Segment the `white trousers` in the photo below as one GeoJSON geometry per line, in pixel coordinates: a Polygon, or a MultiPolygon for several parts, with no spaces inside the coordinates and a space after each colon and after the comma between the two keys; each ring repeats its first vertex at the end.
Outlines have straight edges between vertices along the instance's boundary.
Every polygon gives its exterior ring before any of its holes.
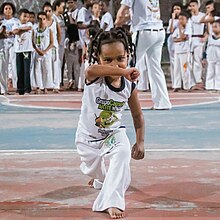
{"type": "Polygon", "coordinates": [[[3,94],[7,92],[8,90],[8,84],[7,84],[8,74],[7,67],[8,69],[7,60],[8,60],[7,57],[7,53],[3,52],[5,51],[0,51],[0,94],[3,94]]]}
{"type": "Polygon", "coordinates": [[[61,61],[59,55],[59,49],[54,47],[53,49],[52,47],[52,64],[53,80],[53,85],[54,83],[53,88],[56,89],[60,89],[61,77],[61,61]]]}
{"type": "Polygon", "coordinates": [[[125,193],[129,185],[131,180],[130,169],[130,162],[131,156],[130,143],[127,136],[124,127],[116,133],[112,135],[103,141],[95,142],[89,142],[88,140],[78,133],[76,137],[76,146],[82,162],[80,167],[83,173],[95,179],[99,179],[103,184],[101,190],[98,195],[93,205],[93,211],[103,211],[109,208],[114,207],[119,208],[117,209],[125,210],[125,193]],[[109,159],[109,166],[106,172],[105,159],[109,159]]]}
{"type": "Polygon", "coordinates": [[[137,66],[139,65],[138,62],[142,62],[141,61],[142,56],[146,55],[147,57],[147,67],[149,79],[152,95],[152,99],[154,104],[154,108],[158,109],[162,109],[166,108],[170,109],[172,107],[170,102],[167,88],[166,83],[165,76],[161,67],[161,64],[162,48],[165,38],[165,31],[139,31],[139,33],[137,45],[137,66]]]}
{"type": "Polygon", "coordinates": [[[9,48],[8,67],[8,77],[12,79],[13,88],[17,88],[17,76],[16,61],[16,54],[14,48],[14,46],[12,46],[9,48]]]}
{"type": "MultiPolygon", "coordinates": [[[[37,55],[39,54],[34,53],[33,57],[34,61],[32,67],[32,74],[31,72],[32,77],[32,81],[31,83],[33,87],[38,87],[36,88],[44,89],[53,88],[53,76],[52,69],[52,63],[51,54],[49,54],[42,56],[37,55]]],[[[49,53],[52,51],[48,52],[49,53]]]]}
{"type": "Polygon", "coordinates": [[[175,54],[174,63],[174,83],[173,88],[181,88],[183,84],[183,88],[185,89],[190,89],[189,80],[190,82],[190,72],[188,62],[189,64],[189,53],[182,53],[180,54],[175,54]]]}
{"type": "Polygon", "coordinates": [[[139,78],[138,80],[137,89],[140,90],[149,90],[149,82],[147,70],[147,56],[145,55],[146,56],[142,56],[141,60],[136,66],[136,67],[140,72],[141,73],[139,78]]]}
{"type": "Polygon", "coordinates": [[[202,59],[203,49],[203,45],[197,45],[199,46],[194,46],[192,58],[192,73],[193,79],[195,83],[201,83],[203,81],[202,76],[203,72],[202,59]]]}
{"type": "Polygon", "coordinates": [[[66,49],[65,53],[67,68],[67,73],[68,81],[72,81],[73,79],[73,74],[74,76],[75,82],[75,86],[78,88],[79,81],[80,71],[79,56],[78,49],[76,49],[73,51],[69,50],[71,49],[66,49]]]}
{"type": "Polygon", "coordinates": [[[220,60],[216,61],[208,61],[208,64],[206,78],[206,86],[205,86],[207,90],[220,90],[220,60]]]}
{"type": "Polygon", "coordinates": [[[174,56],[175,52],[173,44],[174,44],[172,34],[171,34],[167,40],[168,51],[169,55],[170,63],[170,72],[171,76],[172,88],[174,88],[174,56]]]}

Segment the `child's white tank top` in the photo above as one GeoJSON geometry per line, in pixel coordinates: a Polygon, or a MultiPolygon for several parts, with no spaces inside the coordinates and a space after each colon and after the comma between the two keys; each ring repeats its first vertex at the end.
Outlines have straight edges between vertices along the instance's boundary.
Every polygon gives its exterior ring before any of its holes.
{"type": "Polygon", "coordinates": [[[121,79],[121,88],[116,88],[107,82],[105,78],[98,78],[93,82],[89,84],[85,85],[84,96],[83,94],[82,102],[81,113],[77,131],[77,135],[82,135],[94,141],[100,140],[105,138],[114,132],[118,129],[125,127],[122,123],[122,114],[124,110],[127,106],[128,100],[132,93],[136,85],[123,77],[121,79]]]}
{"type": "Polygon", "coordinates": [[[39,29],[37,28],[35,29],[34,30],[34,42],[37,47],[41,50],[45,50],[50,44],[50,32],[49,28],[47,28],[43,31],[39,31],[39,29]]]}
{"type": "Polygon", "coordinates": [[[208,39],[207,55],[207,59],[210,61],[219,61],[220,59],[220,38],[215,38],[214,35],[210,35],[208,39]]]}

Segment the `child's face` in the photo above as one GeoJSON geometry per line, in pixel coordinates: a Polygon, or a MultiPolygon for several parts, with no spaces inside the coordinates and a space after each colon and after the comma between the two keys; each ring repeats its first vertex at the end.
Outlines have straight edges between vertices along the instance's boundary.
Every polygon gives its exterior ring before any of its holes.
{"type": "Polygon", "coordinates": [[[125,69],[126,68],[127,68],[128,59],[127,55],[128,55],[122,42],[114,42],[114,43],[106,44],[102,45],[101,50],[101,52],[99,56],[100,62],[100,64],[104,65],[113,66],[125,69]]]}
{"type": "Polygon", "coordinates": [[[180,15],[179,18],[179,24],[182,26],[186,26],[186,25],[188,21],[187,17],[182,15],[180,15]]]}
{"type": "Polygon", "coordinates": [[[105,2],[103,2],[103,6],[102,10],[103,12],[107,12],[108,11],[108,7],[105,2]]]}
{"type": "Polygon", "coordinates": [[[174,6],[173,11],[174,14],[175,12],[176,16],[180,16],[179,15],[181,11],[181,7],[177,6],[174,6]]]}
{"type": "Polygon", "coordinates": [[[96,15],[100,13],[100,8],[98,3],[94,4],[93,3],[92,11],[94,15],[96,15]]]}
{"type": "Polygon", "coordinates": [[[214,22],[212,26],[213,33],[217,35],[219,35],[220,33],[220,23],[216,22],[214,22]]]}
{"type": "Polygon", "coordinates": [[[57,6],[56,11],[60,13],[61,14],[65,13],[64,12],[65,7],[65,3],[63,2],[59,5],[61,6],[57,6]]]}
{"type": "Polygon", "coordinates": [[[214,4],[210,4],[206,6],[206,12],[209,13],[214,10],[214,4]]]}
{"type": "Polygon", "coordinates": [[[19,18],[22,24],[26,24],[29,20],[29,13],[22,13],[19,18]]]}
{"type": "Polygon", "coordinates": [[[33,14],[29,14],[29,21],[34,24],[35,22],[35,15],[33,14]]]}
{"type": "Polygon", "coordinates": [[[5,5],[3,12],[3,14],[7,17],[12,17],[13,13],[13,10],[11,6],[9,5],[5,5]]]}
{"type": "Polygon", "coordinates": [[[48,18],[51,18],[53,13],[52,8],[50,7],[46,7],[45,6],[44,11],[47,15],[48,18]]]}
{"type": "Polygon", "coordinates": [[[193,2],[191,3],[190,4],[190,8],[191,12],[195,13],[199,11],[199,5],[197,3],[193,2]]]}
{"type": "Polygon", "coordinates": [[[47,17],[44,15],[39,15],[38,21],[40,26],[43,27],[45,27],[47,23],[47,17]]]}

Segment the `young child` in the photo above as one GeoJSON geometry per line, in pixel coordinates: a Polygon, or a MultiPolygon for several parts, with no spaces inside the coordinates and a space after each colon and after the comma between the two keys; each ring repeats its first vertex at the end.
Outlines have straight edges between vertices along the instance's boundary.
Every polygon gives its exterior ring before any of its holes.
{"type": "Polygon", "coordinates": [[[103,3],[103,7],[101,9],[102,16],[101,20],[100,25],[101,28],[106,31],[110,31],[114,26],[114,24],[112,16],[110,12],[109,11],[109,0],[104,0],[103,3]]]}
{"type": "Polygon", "coordinates": [[[192,84],[197,84],[191,88],[197,90],[202,90],[203,88],[203,73],[202,58],[204,43],[202,40],[204,38],[205,28],[204,24],[200,23],[200,21],[204,16],[205,14],[199,11],[200,6],[198,1],[196,0],[191,0],[190,3],[190,7],[192,16],[191,16],[190,20],[192,31],[191,47],[192,57],[192,78],[191,80],[192,84]]]}
{"type": "Polygon", "coordinates": [[[7,68],[7,56],[5,52],[6,50],[4,40],[5,39],[7,38],[6,27],[1,24],[0,27],[0,95],[6,95],[8,89],[7,82],[7,71],[5,71],[5,68],[7,68]]]}
{"type": "Polygon", "coordinates": [[[59,45],[61,41],[62,35],[60,26],[55,20],[53,16],[53,14],[52,5],[48,2],[46,2],[43,6],[42,10],[46,13],[47,17],[47,27],[52,31],[53,35],[53,40],[52,57],[53,63],[52,61],[53,80],[53,92],[55,93],[59,93],[61,78],[61,64],[59,56],[59,45]]]}
{"type": "Polygon", "coordinates": [[[127,68],[129,52],[132,52],[132,47],[128,42],[126,34],[120,29],[115,29],[108,32],[102,31],[98,33],[91,44],[90,57],[90,61],[97,64],[89,66],[86,70],[86,83],[82,103],[81,114],[76,135],[76,146],[82,162],[80,167],[83,173],[91,177],[93,179],[88,183],[95,188],[101,190],[93,205],[93,211],[108,212],[111,218],[123,218],[125,215],[125,193],[130,183],[130,165],[131,154],[134,159],[144,159],[144,120],[134,82],[139,77],[139,72],[134,68],[127,68]],[[125,127],[121,122],[123,111],[127,104],[130,106],[136,132],[136,143],[130,152],[130,144],[127,136],[125,127]],[[106,171],[105,162],[105,158],[110,160],[108,171],[106,171]]]}
{"type": "Polygon", "coordinates": [[[176,29],[178,28],[178,24],[179,20],[178,19],[179,15],[181,12],[182,8],[182,4],[180,3],[174,3],[172,7],[171,13],[171,17],[169,21],[169,25],[167,29],[167,34],[168,32],[169,36],[167,40],[168,52],[169,52],[170,64],[170,68],[171,76],[172,88],[174,85],[174,46],[173,35],[172,35],[175,30],[176,29]]]}
{"type": "Polygon", "coordinates": [[[188,14],[183,12],[179,14],[179,21],[178,28],[174,31],[173,35],[174,43],[174,52],[175,50],[174,59],[174,79],[173,88],[174,88],[173,92],[178,92],[182,87],[182,81],[183,83],[183,89],[186,90],[190,89],[189,86],[190,74],[188,62],[189,61],[190,47],[189,39],[191,35],[190,29],[188,28],[187,27],[188,18],[188,14]]]}
{"type": "Polygon", "coordinates": [[[33,72],[34,70],[34,78],[33,87],[37,87],[37,91],[38,95],[41,91],[39,90],[44,90],[44,93],[47,93],[47,89],[53,87],[52,68],[52,52],[51,48],[53,47],[53,36],[52,32],[47,26],[47,16],[45,12],[39,12],[37,16],[38,24],[38,28],[35,29],[32,36],[33,46],[35,50],[34,57],[33,72]]]}
{"type": "Polygon", "coordinates": [[[8,38],[4,39],[5,49],[5,55],[7,56],[6,61],[6,66],[4,67],[4,71],[7,76],[7,80],[9,78],[12,83],[12,85],[15,89],[17,86],[17,82],[16,63],[16,58],[14,50],[14,36],[12,32],[12,27],[20,22],[19,21],[17,18],[14,17],[14,16],[16,12],[16,9],[13,3],[9,2],[4,2],[1,6],[0,10],[0,14],[3,14],[4,18],[2,22],[2,25],[6,27],[7,37],[8,38]]]}
{"type": "Polygon", "coordinates": [[[31,69],[31,54],[33,50],[32,41],[32,24],[29,20],[29,11],[26,9],[21,9],[18,14],[19,14],[19,19],[20,21],[18,25],[14,25],[13,27],[13,31],[12,31],[15,36],[14,48],[15,50],[16,56],[17,78],[17,91],[19,95],[30,94],[31,90],[30,73],[31,69]]]}
{"type": "Polygon", "coordinates": [[[207,63],[208,63],[206,79],[206,89],[209,90],[216,91],[220,92],[220,19],[219,19],[212,24],[212,32],[210,35],[208,39],[207,54],[207,63]]]}

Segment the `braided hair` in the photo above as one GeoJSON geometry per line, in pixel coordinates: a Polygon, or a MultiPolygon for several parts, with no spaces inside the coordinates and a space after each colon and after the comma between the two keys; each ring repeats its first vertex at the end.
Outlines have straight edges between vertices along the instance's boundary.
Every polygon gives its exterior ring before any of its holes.
{"type": "Polygon", "coordinates": [[[128,54],[128,56],[130,55],[132,66],[136,65],[135,64],[136,58],[135,50],[135,46],[132,42],[131,34],[128,32],[127,32],[122,28],[114,28],[109,31],[105,31],[101,29],[96,35],[92,41],[90,45],[89,52],[89,62],[90,64],[94,64],[99,62],[99,58],[98,58],[101,52],[101,49],[102,45],[106,44],[110,44],[116,42],[121,42],[124,46],[125,49],[128,54]]]}

